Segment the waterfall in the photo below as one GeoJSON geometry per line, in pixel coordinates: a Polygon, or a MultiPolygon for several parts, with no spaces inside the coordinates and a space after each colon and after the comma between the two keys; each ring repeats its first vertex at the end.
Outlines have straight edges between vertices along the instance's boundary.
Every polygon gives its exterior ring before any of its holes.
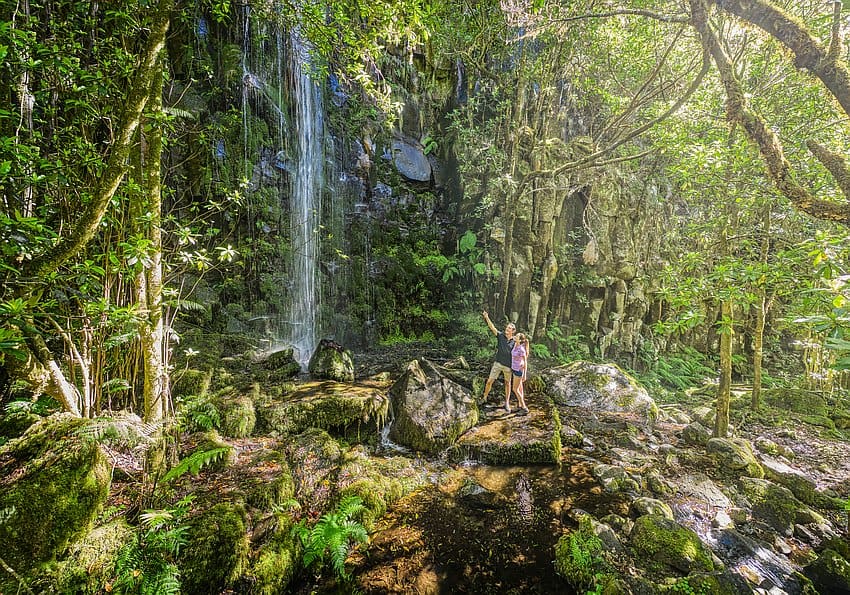
{"type": "Polygon", "coordinates": [[[288,316],[289,344],[294,348],[296,359],[304,369],[316,346],[318,333],[317,325],[320,296],[318,274],[319,250],[319,226],[321,219],[321,198],[324,179],[324,119],[321,88],[309,75],[309,48],[295,32],[291,37],[293,51],[290,55],[293,99],[295,115],[292,123],[297,137],[297,144],[295,156],[296,165],[290,188],[290,236],[291,240],[290,307],[288,316]]]}

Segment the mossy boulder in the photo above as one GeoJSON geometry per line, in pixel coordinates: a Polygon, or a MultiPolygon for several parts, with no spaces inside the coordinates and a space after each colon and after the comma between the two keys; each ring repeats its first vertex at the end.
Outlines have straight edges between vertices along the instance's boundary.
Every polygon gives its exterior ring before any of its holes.
{"type": "Polygon", "coordinates": [[[850,595],[850,562],[834,550],[825,549],[816,560],[805,567],[802,573],[813,582],[812,583],[819,593],[834,595],[850,595]]]}
{"type": "Polygon", "coordinates": [[[659,515],[672,520],[674,519],[672,508],[664,502],[653,498],[643,497],[639,497],[632,502],[631,507],[635,516],[643,516],[648,514],[659,515]]]}
{"type": "Polygon", "coordinates": [[[642,557],[647,558],[682,572],[689,573],[695,571],[712,572],[715,568],[710,549],[703,543],[695,532],[662,515],[645,515],[636,519],[630,538],[633,548],[642,557]]]}
{"type": "Polygon", "coordinates": [[[284,455],[276,451],[263,453],[254,460],[254,468],[260,471],[245,478],[244,494],[249,505],[260,510],[268,511],[292,498],[295,493],[295,485],[292,471],[284,455]]]}
{"type": "Polygon", "coordinates": [[[697,421],[694,421],[683,428],[682,433],[682,439],[688,444],[695,446],[706,446],[712,435],[712,431],[697,421]]]}
{"type": "Polygon", "coordinates": [[[614,364],[599,364],[582,361],[577,361],[568,365],[555,367],[544,371],[542,375],[549,394],[558,405],[575,406],[601,411],[630,412],[638,413],[648,420],[656,420],[659,411],[655,402],[637,381],[614,364]]]}
{"type": "Polygon", "coordinates": [[[274,382],[287,380],[295,377],[299,375],[301,371],[301,365],[295,360],[293,348],[287,348],[273,352],[257,362],[259,369],[264,371],[267,379],[274,382]]]}
{"type": "MultiPolygon", "coordinates": [[[[111,480],[111,465],[98,444],[82,435],[88,421],[66,414],[55,414],[34,424],[20,437],[0,447],[0,541],[3,560],[19,574],[25,575],[39,566],[56,558],[74,539],[88,531],[99,513],[108,494],[111,480]]],[[[0,585],[10,575],[0,572],[0,585]]]]}
{"type": "Polygon", "coordinates": [[[405,457],[394,457],[384,458],[370,457],[363,447],[357,445],[343,454],[337,480],[337,486],[340,496],[355,495],[361,498],[366,509],[362,520],[368,528],[385,513],[388,507],[406,495],[428,483],[428,472],[421,465],[405,457]]]}
{"type": "Polygon", "coordinates": [[[40,420],[41,416],[25,411],[12,411],[0,417],[0,445],[7,441],[19,437],[31,426],[40,420]]]}
{"type": "Polygon", "coordinates": [[[508,417],[500,415],[486,420],[464,433],[448,451],[448,456],[451,461],[473,460],[492,465],[541,464],[552,464],[560,462],[561,438],[560,427],[554,416],[533,408],[526,417],[508,417]]]}
{"type": "Polygon", "coordinates": [[[351,352],[334,341],[323,339],[319,344],[309,360],[308,371],[313,378],[332,380],[339,382],[353,382],[355,378],[353,360],[351,352]]]}
{"type": "Polygon", "coordinates": [[[598,593],[617,593],[621,591],[615,589],[617,577],[612,566],[605,558],[605,546],[594,530],[594,520],[588,515],[582,515],[579,519],[579,525],[577,529],[561,537],[555,547],[554,570],[580,592],[584,592],[592,588],[598,593]]]}
{"type": "Polygon", "coordinates": [[[800,513],[808,508],[798,500],[790,490],[767,480],[745,477],[740,479],[740,485],[742,492],[750,502],[753,515],[763,520],[774,529],[784,535],[788,536],[792,535],[794,526],[800,513]]]}
{"type": "Polygon", "coordinates": [[[122,517],[96,528],[70,546],[64,559],[51,569],[45,579],[33,585],[46,592],[86,594],[98,594],[104,592],[104,587],[114,578],[115,564],[121,550],[124,546],[132,541],[135,532],[122,517]]]}
{"type": "Polygon", "coordinates": [[[821,417],[828,417],[829,409],[826,398],[820,393],[800,388],[788,387],[765,389],[762,394],[766,403],[774,407],[805,415],[821,417]]]}
{"type": "Polygon", "coordinates": [[[276,595],[287,592],[287,588],[299,569],[302,551],[302,547],[298,538],[293,534],[292,530],[294,523],[289,515],[279,512],[275,517],[275,527],[272,537],[260,547],[248,572],[252,585],[251,592],[260,595],[276,595]]]}
{"type": "Polygon", "coordinates": [[[716,462],[718,467],[724,474],[734,476],[745,476],[759,478],[764,478],[764,471],[759,463],[749,442],[743,439],[735,438],[712,438],[707,443],[706,447],[709,454],[716,462]]]}
{"type": "Polygon", "coordinates": [[[283,401],[274,401],[257,409],[258,420],[264,432],[282,435],[297,434],[311,427],[326,429],[342,429],[355,426],[373,424],[376,431],[387,417],[390,402],[383,390],[374,386],[347,384],[329,381],[303,383],[286,396],[283,401]]]}
{"type": "Polygon", "coordinates": [[[397,443],[419,451],[435,453],[453,444],[460,436],[478,422],[479,412],[473,395],[468,389],[450,379],[436,364],[424,359],[409,362],[404,373],[389,390],[394,416],[388,437],[397,443]]]}
{"type": "Polygon", "coordinates": [[[834,506],[831,499],[818,491],[815,482],[801,471],[790,466],[781,461],[763,455],[761,462],[765,473],[765,478],[789,489],[797,499],[808,505],[830,508],[834,506]]]}
{"type": "Polygon", "coordinates": [[[626,470],[617,465],[599,464],[592,469],[592,474],[602,485],[604,490],[609,493],[637,493],[641,490],[639,481],[630,475],[626,470]]]}
{"type": "Polygon", "coordinates": [[[296,496],[303,506],[315,512],[324,511],[333,496],[333,489],[342,459],[342,450],[338,442],[325,431],[317,428],[311,428],[292,438],[286,447],[285,453],[292,471],[296,496]]]}
{"type": "Polygon", "coordinates": [[[247,517],[243,504],[226,502],[216,505],[190,519],[188,523],[188,543],[181,552],[178,564],[182,573],[182,585],[185,593],[218,593],[233,587],[248,567],[250,548],[250,543],[247,531],[247,517]]]}
{"type": "Polygon", "coordinates": [[[205,396],[208,392],[212,383],[213,370],[200,370],[189,368],[174,374],[175,379],[172,388],[172,396],[176,398],[181,397],[195,396],[200,397],[205,396]]]}
{"type": "Polygon", "coordinates": [[[253,433],[256,423],[256,415],[254,403],[251,397],[246,395],[230,394],[221,396],[214,401],[220,415],[220,429],[223,435],[232,438],[244,438],[249,436],[253,433]]]}

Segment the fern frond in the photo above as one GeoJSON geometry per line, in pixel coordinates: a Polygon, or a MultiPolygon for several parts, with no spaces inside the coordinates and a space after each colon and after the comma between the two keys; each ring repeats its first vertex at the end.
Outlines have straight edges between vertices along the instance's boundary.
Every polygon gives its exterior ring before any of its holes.
{"type": "Polygon", "coordinates": [[[204,451],[197,451],[186,457],[164,475],[161,481],[167,483],[189,472],[196,476],[204,466],[211,464],[221,459],[226,453],[230,451],[230,447],[219,447],[204,451]]]}

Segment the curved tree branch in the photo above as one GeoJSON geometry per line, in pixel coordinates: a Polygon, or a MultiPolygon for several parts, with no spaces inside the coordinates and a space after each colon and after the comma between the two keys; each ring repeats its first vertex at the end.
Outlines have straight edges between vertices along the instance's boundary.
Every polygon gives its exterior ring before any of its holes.
{"type": "Polygon", "coordinates": [[[704,48],[710,53],[716,65],[727,96],[727,115],[731,121],[742,126],[750,139],[758,146],[767,166],[768,172],[775,185],[785,196],[789,198],[796,208],[818,219],[828,220],[850,225],[850,204],[840,204],[816,199],[803,187],[794,180],[791,165],[785,157],[782,145],[777,135],[767,125],[763,119],[749,108],[741,85],[736,76],[732,62],[719,42],[718,38],[708,21],[707,8],[702,0],[690,0],[693,24],[699,35],[704,48]]]}
{"type": "Polygon", "coordinates": [[[791,50],[794,54],[797,68],[808,70],[819,78],[839,103],[846,114],[850,117],[850,70],[845,62],[838,59],[837,49],[828,50],[819,42],[802,21],[786,13],[768,0],[706,0],[711,4],[764,30],[791,50]]]}

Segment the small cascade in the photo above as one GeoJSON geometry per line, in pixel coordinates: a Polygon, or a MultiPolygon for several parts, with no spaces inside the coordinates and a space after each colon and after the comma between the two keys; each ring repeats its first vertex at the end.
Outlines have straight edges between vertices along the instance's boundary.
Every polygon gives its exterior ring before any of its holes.
{"type": "Polygon", "coordinates": [[[320,296],[318,275],[319,253],[319,230],[321,219],[321,198],[324,181],[324,118],[321,89],[308,71],[310,62],[309,47],[294,31],[291,36],[292,50],[290,60],[293,99],[295,115],[293,125],[297,137],[296,166],[290,189],[290,235],[291,239],[290,302],[287,325],[289,330],[287,341],[295,349],[295,357],[304,370],[317,344],[318,330],[317,326],[320,296]]]}

